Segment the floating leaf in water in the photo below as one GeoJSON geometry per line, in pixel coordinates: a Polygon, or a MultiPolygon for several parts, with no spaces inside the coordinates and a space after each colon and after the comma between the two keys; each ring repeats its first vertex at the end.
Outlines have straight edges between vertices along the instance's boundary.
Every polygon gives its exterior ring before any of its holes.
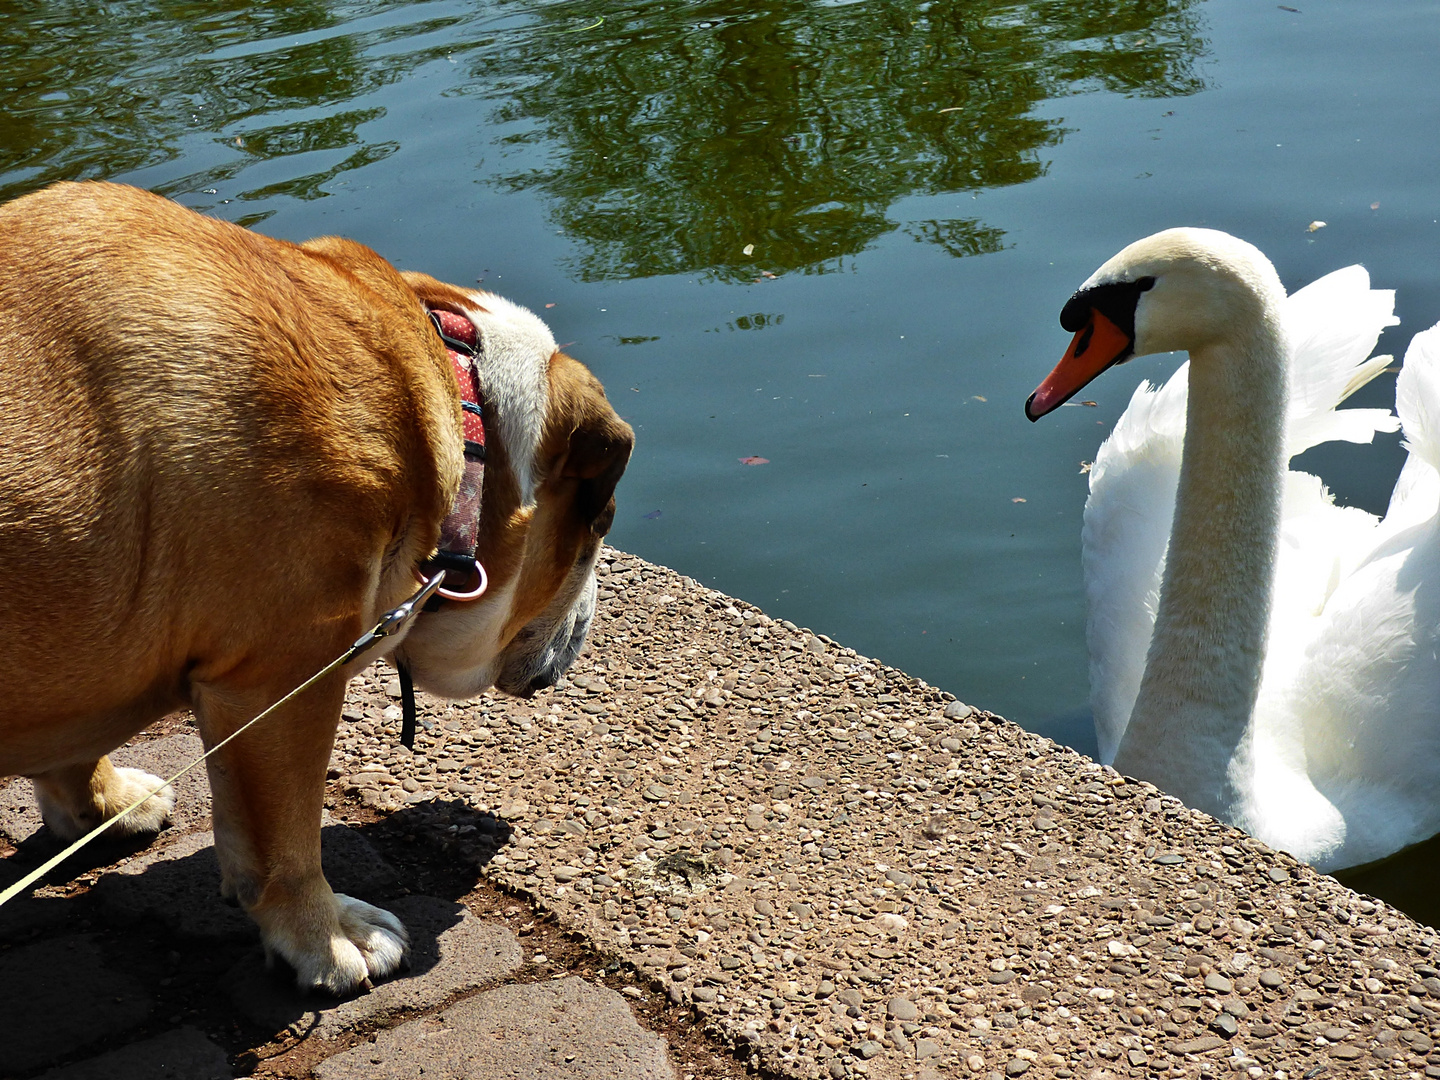
{"type": "Polygon", "coordinates": [[[986,397],[979,395],[972,395],[972,400],[974,400],[982,403],[986,403],[989,401],[986,397]]]}
{"type": "Polygon", "coordinates": [[[748,244],[742,249],[742,253],[747,256],[753,255],[754,247],[754,243],[748,244]]]}
{"type": "Polygon", "coordinates": [[[554,34],[569,34],[580,33],[599,28],[604,22],[604,16],[599,16],[595,22],[582,27],[569,30],[553,31],[554,34]]]}
{"type": "Polygon", "coordinates": [[[659,518],[663,515],[661,509],[657,509],[643,515],[642,515],[645,520],[654,520],[659,518]]]}
{"type": "Polygon", "coordinates": [[[1319,220],[1313,220],[1307,227],[1308,232],[1313,233],[1323,228],[1327,227],[1327,222],[1319,220]]]}
{"type": "Polygon", "coordinates": [[[1026,503],[1027,499],[1020,497],[1014,497],[1011,501],[1018,504],[1021,503],[1026,503]]]}
{"type": "Polygon", "coordinates": [[[547,309],[552,308],[556,305],[553,301],[544,305],[547,309]]]}
{"type": "Polygon", "coordinates": [[[1084,475],[1090,473],[1094,462],[1088,461],[1081,461],[1079,471],[1081,475],[1084,475]]]}
{"type": "Polygon", "coordinates": [[[1380,206],[1379,201],[1370,203],[1370,210],[1378,210],[1380,206]]]}
{"type": "Polygon", "coordinates": [[[770,463],[768,458],[757,456],[748,456],[738,459],[741,464],[749,466],[756,466],[770,463]]]}

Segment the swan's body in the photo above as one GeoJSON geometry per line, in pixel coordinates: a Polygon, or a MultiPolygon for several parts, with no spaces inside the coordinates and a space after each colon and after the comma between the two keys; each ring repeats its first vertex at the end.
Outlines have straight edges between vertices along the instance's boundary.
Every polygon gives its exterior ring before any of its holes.
{"type": "Polygon", "coordinates": [[[1388,357],[1365,358],[1392,317],[1393,293],[1372,290],[1359,266],[1336,272],[1288,298],[1267,259],[1244,242],[1207,230],[1170,230],[1134,244],[1097,271],[1065,309],[1077,342],[1032,400],[1031,416],[1043,414],[1117,358],[1185,348],[1192,357],[1160,391],[1142,383],[1093,465],[1083,533],[1092,700],[1102,758],[1326,870],[1366,863],[1440,831],[1440,326],[1414,339],[1398,382],[1396,400],[1411,453],[1384,519],[1335,505],[1317,478],[1287,469],[1290,456],[1333,438],[1363,443],[1396,426],[1388,411],[1335,407],[1387,365],[1388,357]]]}

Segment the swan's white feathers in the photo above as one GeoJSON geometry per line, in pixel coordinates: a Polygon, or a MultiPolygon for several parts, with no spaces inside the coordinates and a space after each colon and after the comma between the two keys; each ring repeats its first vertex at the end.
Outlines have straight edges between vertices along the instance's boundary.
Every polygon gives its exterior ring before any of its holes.
{"type": "MultiPolygon", "coordinates": [[[[1234,823],[1322,868],[1358,865],[1440,831],[1440,496],[1440,326],[1415,337],[1396,386],[1399,419],[1382,409],[1337,409],[1344,399],[1387,367],[1390,357],[1367,357],[1393,316],[1393,291],[1370,289],[1368,274],[1358,266],[1331,273],[1287,298],[1282,315],[1292,368],[1285,444],[1291,455],[1332,439],[1364,443],[1403,424],[1410,456],[1384,521],[1357,509],[1337,507],[1319,478],[1291,470],[1286,479],[1265,668],[1253,722],[1253,740],[1232,767],[1248,774],[1239,785],[1248,791],[1234,823]]],[[[1183,448],[1189,364],[1185,365],[1159,390],[1142,383],[1092,466],[1083,532],[1093,710],[1102,761],[1114,759],[1144,674],[1172,523],[1183,448]]]]}
{"type": "Polygon", "coordinates": [[[1399,423],[1387,409],[1336,410],[1351,393],[1382,372],[1393,358],[1386,356],[1369,357],[1384,327],[1396,324],[1393,290],[1370,290],[1368,272],[1358,265],[1337,270],[1300,289],[1286,299],[1283,316],[1291,361],[1286,437],[1291,457],[1325,441],[1341,440],[1368,444],[1376,431],[1395,431],[1399,423]]]}
{"type": "Polygon", "coordinates": [[[1415,336],[1407,350],[1404,365],[1397,379],[1396,399],[1398,412],[1404,427],[1406,444],[1412,455],[1422,459],[1435,469],[1440,469],[1440,323],[1436,326],[1415,336]]]}
{"type": "Polygon", "coordinates": [[[1090,472],[1091,495],[1085,510],[1082,534],[1082,555],[1088,600],[1087,640],[1111,643],[1106,649],[1090,651],[1091,702],[1101,759],[1108,762],[1114,757],[1139,688],[1155,618],[1183,446],[1187,386],[1184,366],[1158,391],[1147,381],[1140,384],[1110,437],[1101,446],[1090,472]]]}
{"type": "Polygon", "coordinates": [[[1348,813],[1343,866],[1371,860],[1395,851],[1397,835],[1412,843],[1440,832],[1440,802],[1435,796],[1440,770],[1415,767],[1417,762],[1440,763],[1440,476],[1435,467],[1437,413],[1440,409],[1440,329],[1440,324],[1413,339],[1397,384],[1397,404],[1411,452],[1385,518],[1355,555],[1355,568],[1335,590],[1307,640],[1303,660],[1288,682],[1288,710],[1306,717],[1306,764],[1317,789],[1338,805],[1359,807],[1363,812],[1348,813]]]}

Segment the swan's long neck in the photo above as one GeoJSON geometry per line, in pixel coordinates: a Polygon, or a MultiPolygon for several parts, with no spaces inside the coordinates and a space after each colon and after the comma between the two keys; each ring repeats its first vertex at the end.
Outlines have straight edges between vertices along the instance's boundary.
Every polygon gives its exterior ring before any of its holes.
{"type": "Polygon", "coordinates": [[[1119,771],[1145,777],[1192,806],[1234,823],[1243,815],[1244,774],[1250,769],[1250,727],[1264,662],[1286,463],[1284,451],[1287,396],[1287,351],[1276,302],[1264,303],[1225,340],[1191,352],[1186,434],[1175,510],[1155,626],[1139,693],[1114,763],[1119,771]]]}

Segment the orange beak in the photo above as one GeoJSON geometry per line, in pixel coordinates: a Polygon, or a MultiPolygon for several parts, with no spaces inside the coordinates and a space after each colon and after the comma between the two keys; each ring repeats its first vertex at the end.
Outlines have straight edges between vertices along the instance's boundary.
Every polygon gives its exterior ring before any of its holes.
{"type": "Polygon", "coordinates": [[[1129,336],[1101,312],[1091,309],[1088,321],[1076,334],[1062,359],[1028,399],[1024,409],[1032,423],[1061,405],[1110,366],[1128,357],[1134,344],[1129,336]]]}

